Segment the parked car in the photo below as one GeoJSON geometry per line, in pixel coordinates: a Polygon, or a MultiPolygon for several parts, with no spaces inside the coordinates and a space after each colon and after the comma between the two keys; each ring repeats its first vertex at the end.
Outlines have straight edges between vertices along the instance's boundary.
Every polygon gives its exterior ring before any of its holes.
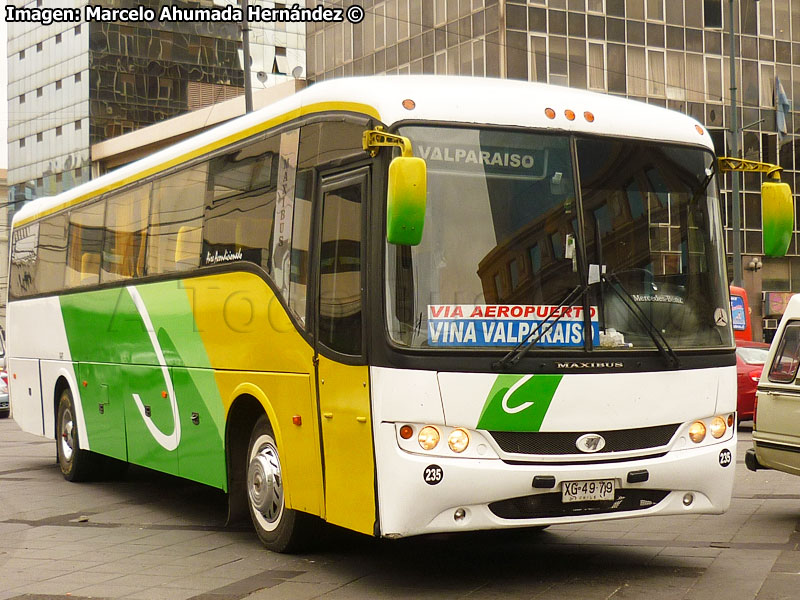
{"type": "Polygon", "coordinates": [[[737,374],[737,388],[738,392],[737,405],[738,422],[753,419],[757,386],[769,351],[769,344],[740,340],[736,340],[737,374]]]}
{"type": "Polygon", "coordinates": [[[0,418],[7,418],[10,413],[8,382],[8,377],[7,372],[4,370],[0,372],[0,418]]]}
{"type": "Polygon", "coordinates": [[[753,437],[753,447],[746,452],[745,462],[749,470],[769,468],[800,476],[800,382],[797,377],[800,364],[800,294],[793,296],[788,303],[771,345],[761,378],[757,387],[753,437]]]}

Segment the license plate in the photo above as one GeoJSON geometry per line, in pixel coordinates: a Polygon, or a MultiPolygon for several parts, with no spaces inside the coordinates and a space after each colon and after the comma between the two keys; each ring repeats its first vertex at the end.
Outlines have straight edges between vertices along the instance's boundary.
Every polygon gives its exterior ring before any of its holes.
{"type": "Polygon", "coordinates": [[[562,482],[562,502],[603,501],[614,500],[615,494],[615,480],[611,479],[601,480],[570,481],[562,482]]]}

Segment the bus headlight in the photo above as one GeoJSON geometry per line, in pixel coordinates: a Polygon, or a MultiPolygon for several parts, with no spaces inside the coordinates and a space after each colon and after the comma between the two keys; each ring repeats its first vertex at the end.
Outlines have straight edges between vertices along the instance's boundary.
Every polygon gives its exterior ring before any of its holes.
{"type": "Polygon", "coordinates": [[[468,433],[463,429],[457,428],[452,431],[448,437],[448,445],[453,452],[462,453],[468,446],[470,441],[468,433]]]}
{"type": "Polygon", "coordinates": [[[720,416],[715,416],[712,420],[710,424],[710,431],[712,436],[717,439],[721,438],[725,434],[727,427],[724,419],[720,416]]]}
{"type": "Polygon", "coordinates": [[[440,433],[434,426],[425,426],[420,431],[418,437],[419,446],[425,450],[431,450],[436,447],[440,440],[440,433]]]}
{"type": "Polygon", "coordinates": [[[694,421],[689,428],[689,436],[693,443],[700,443],[705,439],[706,433],[706,428],[705,424],[701,421],[694,421]]]}

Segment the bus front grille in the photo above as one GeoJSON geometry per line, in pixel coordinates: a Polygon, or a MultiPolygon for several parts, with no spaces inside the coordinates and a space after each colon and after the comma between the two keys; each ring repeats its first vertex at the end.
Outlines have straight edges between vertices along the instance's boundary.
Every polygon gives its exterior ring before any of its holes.
{"type": "Polygon", "coordinates": [[[681,424],[664,425],[640,428],[604,431],[566,432],[512,432],[490,431],[489,433],[503,451],[512,454],[543,455],[581,455],[576,444],[580,437],[588,433],[600,434],[605,441],[604,447],[593,455],[602,455],[608,453],[643,450],[666,446],[681,424]]]}
{"type": "Polygon", "coordinates": [[[514,498],[496,502],[489,504],[489,508],[493,514],[504,519],[525,519],[562,517],[643,510],[655,506],[665,498],[669,492],[665,490],[637,489],[617,489],[614,500],[585,502],[563,503],[561,493],[546,493],[514,498]]]}

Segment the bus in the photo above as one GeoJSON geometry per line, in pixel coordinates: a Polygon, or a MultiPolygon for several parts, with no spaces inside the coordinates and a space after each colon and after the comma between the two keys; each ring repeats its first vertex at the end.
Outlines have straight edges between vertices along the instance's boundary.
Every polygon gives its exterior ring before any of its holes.
{"type": "Polygon", "coordinates": [[[526,82],[434,76],[391,76],[328,80],[60,194],[25,205],[13,218],[8,313],[8,369],[13,417],[24,431],[55,439],[58,463],[68,481],[91,479],[113,464],[132,463],[225,490],[231,520],[248,516],[265,546],[277,552],[300,549],[323,521],[383,539],[453,531],[533,527],[639,516],[720,513],[729,507],[734,478],[736,371],[715,155],[708,131],[686,115],[618,97],[526,82]]]}

